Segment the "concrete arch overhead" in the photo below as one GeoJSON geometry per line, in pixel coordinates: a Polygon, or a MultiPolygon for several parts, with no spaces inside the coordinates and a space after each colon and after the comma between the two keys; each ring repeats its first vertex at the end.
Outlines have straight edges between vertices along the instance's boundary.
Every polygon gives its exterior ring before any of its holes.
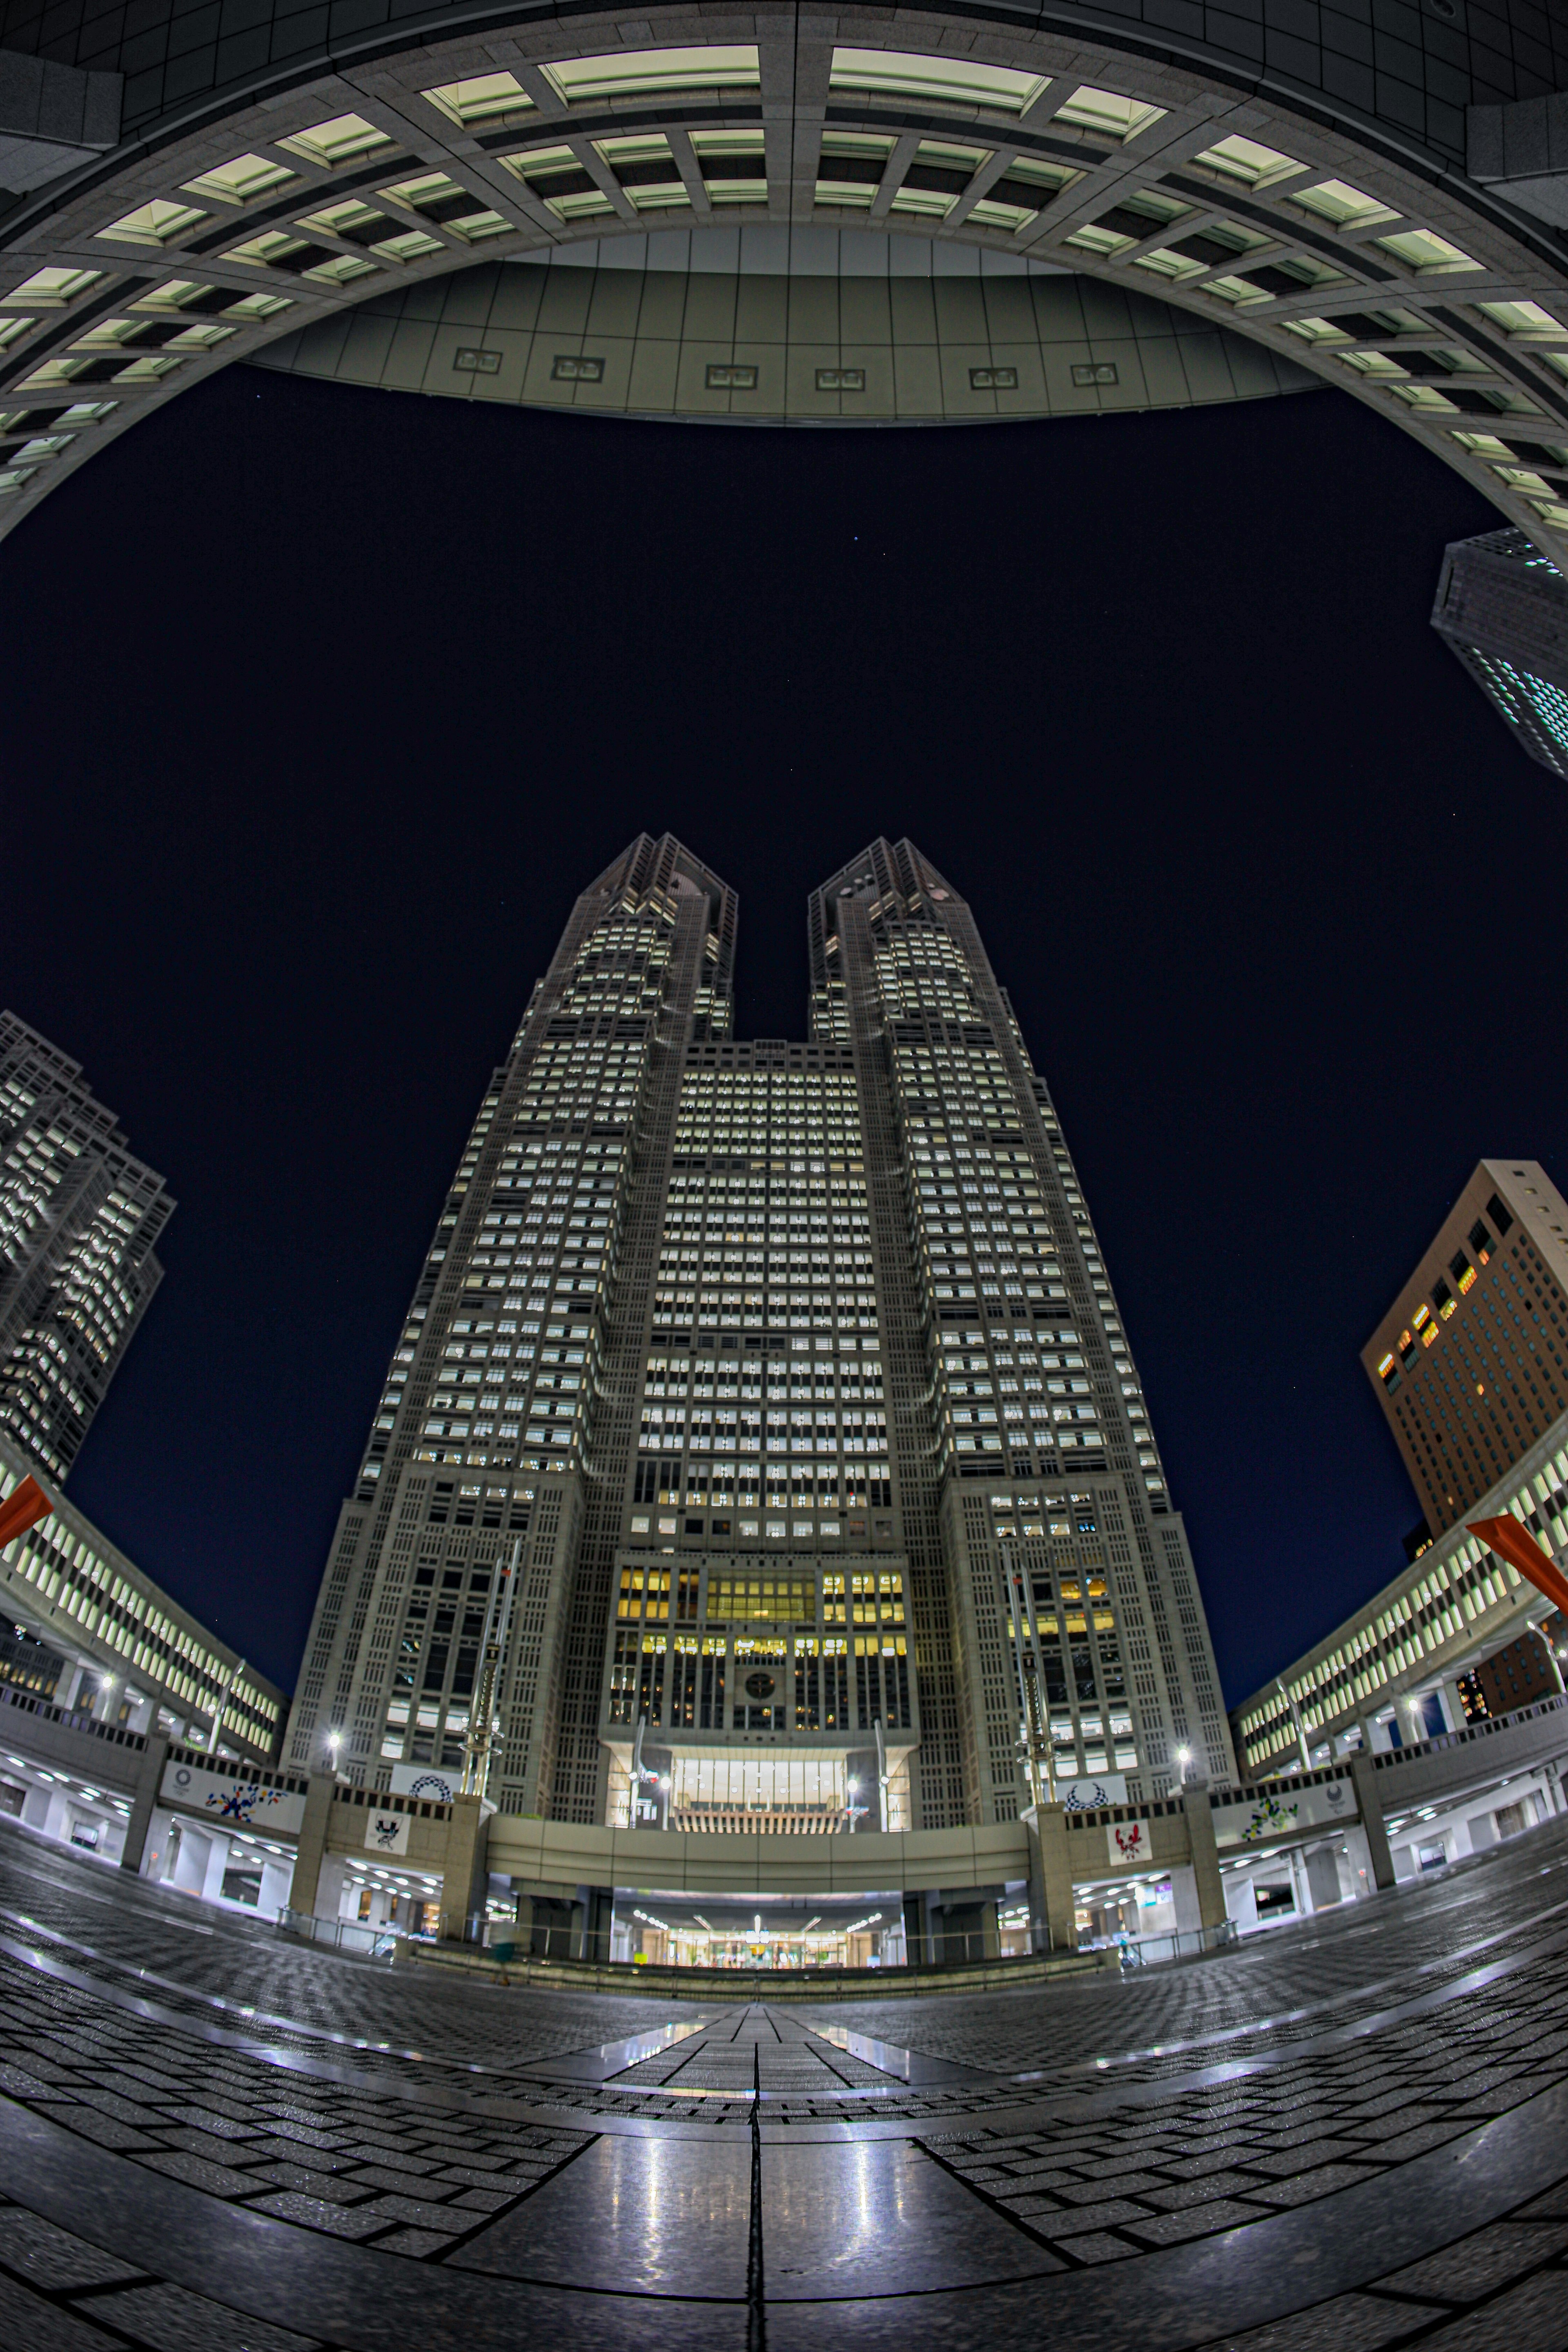
{"type": "MultiPolygon", "coordinates": [[[[0,217],[0,532],[105,440],[208,373],[397,283],[681,221],[902,228],[1100,278],[1224,325],[1355,394],[1427,443],[1553,557],[1568,562],[1568,249],[1544,218],[1558,199],[1549,166],[1568,14],[1477,0],[1235,0],[1260,20],[1164,0],[1114,24],[1087,6],[1018,17],[784,5],[735,9],[707,0],[622,18],[429,8],[390,25],[384,0],[342,0],[284,17],[281,0],[145,1],[90,20],[88,0],[6,0],[0,41],[37,54],[0,58],[0,103],[24,64],[36,80],[34,143],[84,158],[23,193],[0,217]],[[103,73],[121,73],[121,136],[101,144],[103,73]],[[1528,182],[1504,178],[1533,124],[1528,182]],[[1289,6],[1295,33],[1261,25],[1289,6]]],[[[26,125],[0,150],[13,181],[28,178],[26,125]]]]}

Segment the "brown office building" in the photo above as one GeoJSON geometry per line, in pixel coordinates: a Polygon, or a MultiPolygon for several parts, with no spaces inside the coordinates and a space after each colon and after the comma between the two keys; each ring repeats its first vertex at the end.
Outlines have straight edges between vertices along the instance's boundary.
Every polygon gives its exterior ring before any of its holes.
{"type": "Polygon", "coordinates": [[[1568,1619],[1559,1610],[1537,1628],[1528,1628],[1510,1643],[1479,1662],[1474,1670],[1459,1678],[1458,1690],[1468,1720],[1499,1717],[1558,1693],[1563,1686],[1558,1661],[1568,1643],[1568,1619]]]}
{"type": "Polygon", "coordinates": [[[1413,1276],[1363,1350],[1363,1361],[1378,1391],[1435,1537],[1450,1528],[1568,1410],[1568,1202],[1533,1160],[1481,1161],[1413,1276]]]}

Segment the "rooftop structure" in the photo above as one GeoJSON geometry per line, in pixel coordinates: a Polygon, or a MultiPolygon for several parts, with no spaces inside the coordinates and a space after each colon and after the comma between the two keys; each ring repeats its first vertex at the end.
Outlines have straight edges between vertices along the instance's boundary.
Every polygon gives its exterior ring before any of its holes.
{"type": "MultiPolygon", "coordinates": [[[[1568,779],[1568,580],[1521,530],[1509,529],[1452,544],[1446,552],[1431,623],[1513,730],[1523,751],[1555,775],[1568,779]]],[[[1512,437],[1497,443],[1499,454],[1513,462],[1514,478],[1568,496],[1568,479],[1550,469],[1568,467],[1568,442],[1546,446],[1535,437],[1512,437]]]]}
{"type": "MultiPolygon", "coordinates": [[[[287,1696],[155,1584],[71,1505],[41,1480],[50,1498],[50,1513],[0,1552],[0,1627],[12,1629],[0,1651],[0,1683],[59,1706],[89,1706],[99,1720],[144,1733],[161,1730],[244,1759],[265,1762],[275,1755],[287,1713],[287,1696]]],[[[0,1502],[15,1490],[32,1465],[0,1434],[0,1502]]]]}
{"type": "MultiPolygon", "coordinates": [[[[1277,1677],[1231,1712],[1237,1753],[1244,1778],[1317,1767],[1361,1748],[1384,1749],[1468,1720],[1458,1684],[1487,1657],[1551,1615],[1551,1603],[1460,1522],[1277,1677]]],[[[1549,1553],[1560,1557],[1568,1540],[1568,1413],[1557,1417],[1509,1473],[1465,1514],[1471,1520],[1510,1513],[1531,1529],[1549,1553]]]]}
{"type": "Polygon", "coordinates": [[[174,1207],[161,1178],[133,1156],[111,1113],[95,1100],[79,1066],[9,1012],[0,1013],[0,1432],[54,1478],[65,1476],[163,1274],[153,1247],[174,1207]]]}
{"type": "Polygon", "coordinates": [[[1480,1161],[1412,1276],[1362,1351],[1362,1362],[1374,1386],[1423,1506],[1427,1528],[1440,1535],[1474,1507],[1568,1409],[1568,1204],[1536,1161],[1480,1161]]]}
{"type": "Polygon", "coordinates": [[[738,909],[726,885],[669,835],[638,840],[584,892],[480,1109],[426,1261],[323,1578],[289,1745],[297,1769],[332,1759],[359,1787],[405,1789],[466,1759],[481,1651],[500,1574],[516,1562],[491,1792],[504,1811],[584,1823],[721,1830],[743,1814],[802,1831],[932,1830],[1012,1821],[1037,1797],[1086,1786],[1137,1804],[1181,1785],[1188,1764],[1224,1782],[1234,1769],[1201,1601],[1120,1314],[1060,1125],[960,894],[910,845],[875,841],[811,898],[810,1040],[733,1042],[730,997],[738,909]]]}

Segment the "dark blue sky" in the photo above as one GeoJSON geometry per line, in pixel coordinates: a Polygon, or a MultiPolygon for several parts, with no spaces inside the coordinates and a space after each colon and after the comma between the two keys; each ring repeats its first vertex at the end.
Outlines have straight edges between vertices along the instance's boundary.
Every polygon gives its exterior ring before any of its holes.
{"type": "Polygon", "coordinates": [[[1444,541],[1493,525],[1493,510],[1393,426],[1337,392],[1185,415],[952,430],[779,433],[550,417],[308,383],[236,368],[175,404],[85,468],[5,544],[9,908],[0,996],[75,1057],[178,1197],[157,1297],[71,1479],[74,1499],[163,1585],[290,1685],[332,1526],[435,1214],[480,1093],[581,883],[640,828],[678,830],[741,891],[740,1034],[804,1034],[805,893],[875,832],[910,833],[968,894],[1078,1158],[1198,1564],[1228,1698],[1235,1703],[1395,1571],[1416,1509],[1356,1352],[1479,1155],[1530,1153],[1563,1177],[1568,1122],[1557,950],[1568,794],[1521,755],[1426,624],[1444,541]]]}

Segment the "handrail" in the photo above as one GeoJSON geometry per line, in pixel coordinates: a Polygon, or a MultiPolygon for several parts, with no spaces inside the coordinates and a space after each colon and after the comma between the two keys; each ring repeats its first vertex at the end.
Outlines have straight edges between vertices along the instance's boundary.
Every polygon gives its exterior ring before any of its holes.
{"type": "Polygon", "coordinates": [[[0,1686],[0,1702],[22,1711],[115,1744],[143,1750],[147,1743],[146,1736],[124,1727],[108,1724],[77,1709],[66,1709],[19,1689],[0,1686]]]}

